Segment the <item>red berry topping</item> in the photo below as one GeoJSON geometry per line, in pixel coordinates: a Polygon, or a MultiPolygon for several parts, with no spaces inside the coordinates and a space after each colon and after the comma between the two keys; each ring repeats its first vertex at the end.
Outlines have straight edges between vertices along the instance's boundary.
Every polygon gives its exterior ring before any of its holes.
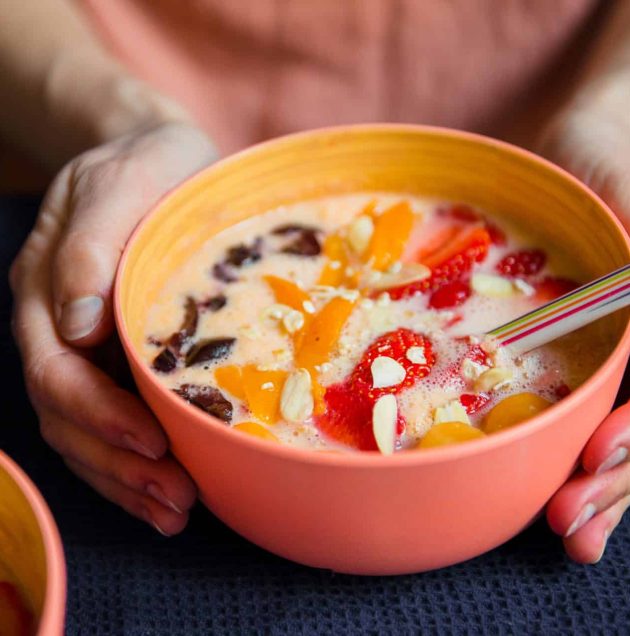
{"type": "Polygon", "coordinates": [[[455,307],[460,305],[469,298],[471,291],[468,281],[455,281],[439,288],[432,293],[429,302],[429,306],[435,309],[442,309],[455,307]]]}
{"type": "Polygon", "coordinates": [[[555,299],[576,289],[579,285],[578,283],[570,279],[558,277],[553,277],[549,276],[544,278],[535,284],[536,294],[536,298],[543,302],[548,302],[555,299]]]}
{"type": "Polygon", "coordinates": [[[464,357],[469,359],[477,364],[485,366],[489,366],[490,360],[488,354],[481,346],[477,344],[472,344],[469,348],[465,356],[464,357]]]}
{"type": "Polygon", "coordinates": [[[466,223],[475,223],[481,220],[481,216],[471,207],[465,204],[455,204],[446,208],[442,208],[437,211],[440,216],[451,218],[466,223]]]}
{"type": "Polygon", "coordinates": [[[496,269],[500,274],[509,277],[531,276],[538,273],[546,263],[546,255],[542,250],[536,249],[529,249],[527,250],[521,250],[507,255],[497,264],[496,269]]]}
{"type": "Polygon", "coordinates": [[[488,233],[490,237],[491,243],[498,246],[503,246],[507,244],[507,239],[505,233],[497,226],[493,222],[486,221],[485,226],[488,233]]]}
{"type": "Polygon", "coordinates": [[[375,400],[382,395],[399,392],[414,385],[416,381],[427,376],[435,362],[435,358],[430,341],[422,334],[403,328],[385,334],[379,338],[368,348],[350,376],[350,382],[354,385],[357,392],[366,392],[370,400],[375,400]],[[374,389],[371,368],[372,362],[379,356],[390,357],[406,369],[406,376],[400,384],[393,386],[374,389]],[[418,362],[412,362],[407,356],[407,351],[413,347],[418,348],[422,350],[424,361],[418,362]]]}
{"type": "Polygon", "coordinates": [[[480,393],[478,394],[462,394],[460,397],[460,402],[468,414],[471,415],[479,411],[485,407],[491,399],[486,393],[480,393]]]}
{"type": "Polygon", "coordinates": [[[462,279],[472,268],[474,263],[483,261],[487,255],[490,242],[490,237],[486,229],[479,227],[464,230],[429,254],[420,255],[420,261],[431,268],[432,272],[429,278],[406,285],[388,290],[390,297],[394,300],[408,297],[418,293],[433,291],[450,283],[462,279]]]}

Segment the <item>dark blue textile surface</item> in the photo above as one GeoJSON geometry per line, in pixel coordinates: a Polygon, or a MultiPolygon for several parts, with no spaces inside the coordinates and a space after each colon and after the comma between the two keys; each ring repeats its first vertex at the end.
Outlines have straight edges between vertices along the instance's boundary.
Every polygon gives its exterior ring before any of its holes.
{"type": "Polygon", "coordinates": [[[2,359],[0,446],[18,461],[41,489],[58,523],[66,552],[68,573],[67,635],[102,636],[255,634],[630,634],[630,515],[626,517],[609,542],[605,557],[597,566],[580,566],[566,559],[560,542],[541,520],[509,543],[472,561],[440,571],[411,576],[363,578],[310,569],[279,559],[246,542],[200,507],[194,509],[188,529],[178,537],[166,539],[102,499],[67,471],[60,459],[42,443],[20,377],[18,358],[10,339],[8,323],[10,300],[5,276],[10,261],[31,223],[38,201],[26,198],[0,198],[0,352],[2,359]]]}

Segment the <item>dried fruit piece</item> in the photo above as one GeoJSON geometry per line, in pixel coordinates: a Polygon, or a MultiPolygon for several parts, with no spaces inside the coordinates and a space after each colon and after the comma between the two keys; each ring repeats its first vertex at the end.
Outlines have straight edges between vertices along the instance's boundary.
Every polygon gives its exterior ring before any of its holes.
{"type": "Polygon", "coordinates": [[[310,300],[310,296],[293,282],[273,275],[267,275],[262,277],[270,287],[275,297],[277,303],[288,306],[297,311],[304,311],[304,303],[310,300]]]}
{"type": "Polygon", "coordinates": [[[153,369],[161,373],[171,373],[177,366],[177,359],[173,352],[166,348],[165,347],[154,359],[152,365],[153,369]]]}
{"type": "Polygon", "coordinates": [[[325,266],[318,281],[318,286],[324,286],[337,287],[342,285],[345,280],[345,271],[348,264],[348,259],[344,240],[339,236],[334,234],[329,236],[325,239],[323,250],[329,261],[325,266]]]}
{"type": "Polygon", "coordinates": [[[427,376],[435,362],[435,358],[430,341],[422,334],[403,328],[399,328],[380,337],[369,346],[349,378],[357,393],[365,392],[370,400],[372,401],[385,394],[399,392],[414,385],[418,380],[427,376]],[[373,386],[372,365],[378,357],[387,357],[403,368],[405,374],[398,384],[380,387],[373,386]],[[407,353],[411,348],[421,348],[424,354],[424,362],[414,363],[408,358],[407,353]]]}
{"type": "Polygon", "coordinates": [[[231,265],[238,268],[249,265],[260,260],[262,257],[262,238],[257,237],[251,245],[241,244],[229,248],[224,262],[228,265],[231,265]]]}
{"type": "Polygon", "coordinates": [[[462,279],[472,268],[474,263],[483,261],[487,255],[490,242],[490,238],[485,228],[466,228],[457,230],[456,236],[429,254],[420,257],[421,262],[430,267],[432,272],[430,277],[419,282],[394,288],[389,290],[392,301],[429,291],[433,291],[451,282],[462,279]]]}
{"type": "Polygon", "coordinates": [[[444,422],[434,425],[420,441],[416,446],[417,449],[421,449],[437,447],[461,443],[485,437],[485,434],[480,430],[468,424],[456,421],[444,422]]]}
{"type": "Polygon", "coordinates": [[[248,407],[256,419],[268,424],[274,424],[278,421],[280,413],[280,400],[281,392],[288,374],[284,371],[268,370],[262,370],[250,363],[242,368],[242,385],[248,407]],[[268,383],[273,383],[273,389],[261,388],[268,383]]]}
{"type": "Polygon", "coordinates": [[[408,240],[413,224],[414,215],[408,202],[404,201],[394,205],[375,218],[374,229],[369,247],[364,254],[364,260],[371,261],[373,269],[381,271],[386,269],[400,259],[408,240]]]}
{"type": "Polygon", "coordinates": [[[388,455],[394,453],[397,429],[398,411],[396,399],[394,395],[390,394],[381,396],[374,405],[372,416],[372,428],[377,447],[382,454],[388,455]]]}
{"type": "Polygon", "coordinates": [[[255,422],[243,422],[233,426],[233,429],[259,438],[278,443],[280,440],[270,431],[265,427],[255,422]]]}
{"type": "Polygon", "coordinates": [[[243,387],[243,381],[241,368],[235,365],[227,365],[227,366],[216,368],[214,372],[215,379],[219,387],[227,391],[240,400],[244,400],[246,399],[243,387]]]}
{"type": "Polygon", "coordinates": [[[539,249],[526,249],[517,251],[507,255],[496,265],[496,271],[505,276],[512,277],[525,277],[535,275],[542,269],[546,262],[547,258],[545,252],[539,249]]]}
{"type": "Polygon", "coordinates": [[[312,232],[317,232],[318,230],[314,226],[310,226],[292,223],[288,223],[277,227],[273,229],[271,233],[274,235],[280,235],[280,236],[289,234],[300,233],[305,231],[312,232]]]}
{"type": "Polygon", "coordinates": [[[198,305],[200,309],[204,310],[208,310],[212,312],[216,312],[223,308],[227,304],[227,300],[226,296],[222,294],[218,294],[218,295],[211,297],[206,300],[199,303],[198,305]]]}
{"type": "Polygon", "coordinates": [[[222,262],[219,262],[214,265],[212,269],[212,273],[214,277],[222,282],[226,283],[230,283],[238,281],[238,278],[226,264],[222,262]]]}
{"type": "Polygon", "coordinates": [[[193,405],[209,414],[229,423],[231,421],[233,410],[231,402],[227,400],[219,390],[210,386],[190,384],[184,384],[173,391],[178,395],[193,405]]]}
{"type": "Polygon", "coordinates": [[[294,240],[280,250],[282,253],[300,256],[318,256],[321,252],[321,247],[318,239],[316,230],[312,229],[303,229],[294,240]]]}
{"type": "Polygon", "coordinates": [[[496,405],[490,411],[483,419],[482,428],[484,432],[489,434],[513,426],[533,417],[549,407],[552,403],[537,395],[529,392],[524,392],[507,397],[496,405]]]}
{"type": "Polygon", "coordinates": [[[445,309],[455,307],[460,305],[470,297],[471,291],[468,281],[455,281],[439,288],[433,292],[429,300],[429,306],[435,309],[445,309]]]}
{"type": "Polygon", "coordinates": [[[298,369],[287,377],[282,390],[280,402],[280,411],[283,417],[286,421],[296,423],[305,421],[312,416],[314,408],[314,401],[312,393],[310,373],[305,369],[298,369]]]}
{"type": "Polygon", "coordinates": [[[318,313],[314,315],[306,328],[301,332],[303,335],[298,344],[296,341],[296,366],[310,370],[313,370],[316,365],[320,365],[327,361],[339,338],[342,329],[354,307],[354,303],[340,297],[335,297],[330,300],[318,313]]]}
{"type": "Polygon", "coordinates": [[[198,364],[215,361],[221,358],[227,357],[231,351],[236,340],[235,338],[214,338],[200,341],[194,345],[186,355],[186,367],[198,364]]]}

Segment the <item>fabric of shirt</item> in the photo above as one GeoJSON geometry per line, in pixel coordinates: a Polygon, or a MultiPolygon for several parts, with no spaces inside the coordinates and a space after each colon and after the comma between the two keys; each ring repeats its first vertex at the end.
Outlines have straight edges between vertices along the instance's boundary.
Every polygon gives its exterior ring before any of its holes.
{"type": "Polygon", "coordinates": [[[424,123],[499,134],[502,126],[526,119],[536,121],[541,104],[562,93],[582,51],[576,45],[599,4],[596,0],[215,0],[76,0],[101,40],[133,72],[187,107],[225,154],[266,138],[294,131],[330,125],[382,121],[424,123]]]}

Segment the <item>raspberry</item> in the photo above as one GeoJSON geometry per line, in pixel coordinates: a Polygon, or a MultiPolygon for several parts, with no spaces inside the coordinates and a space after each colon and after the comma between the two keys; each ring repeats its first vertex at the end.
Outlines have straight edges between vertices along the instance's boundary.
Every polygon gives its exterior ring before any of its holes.
{"type": "Polygon", "coordinates": [[[531,249],[529,250],[521,250],[507,255],[497,264],[496,268],[497,272],[505,276],[510,277],[531,276],[536,274],[542,269],[546,262],[547,258],[544,251],[537,249],[531,249]]]}
{"type": "Polygon", "coordinates": [[[468,299],[471,293],[470,284],[466,281],[455,281],[437,289],[432,294],[429,301],[429,306],[435,309],[444,309],[459,306],[468,299]]]}

